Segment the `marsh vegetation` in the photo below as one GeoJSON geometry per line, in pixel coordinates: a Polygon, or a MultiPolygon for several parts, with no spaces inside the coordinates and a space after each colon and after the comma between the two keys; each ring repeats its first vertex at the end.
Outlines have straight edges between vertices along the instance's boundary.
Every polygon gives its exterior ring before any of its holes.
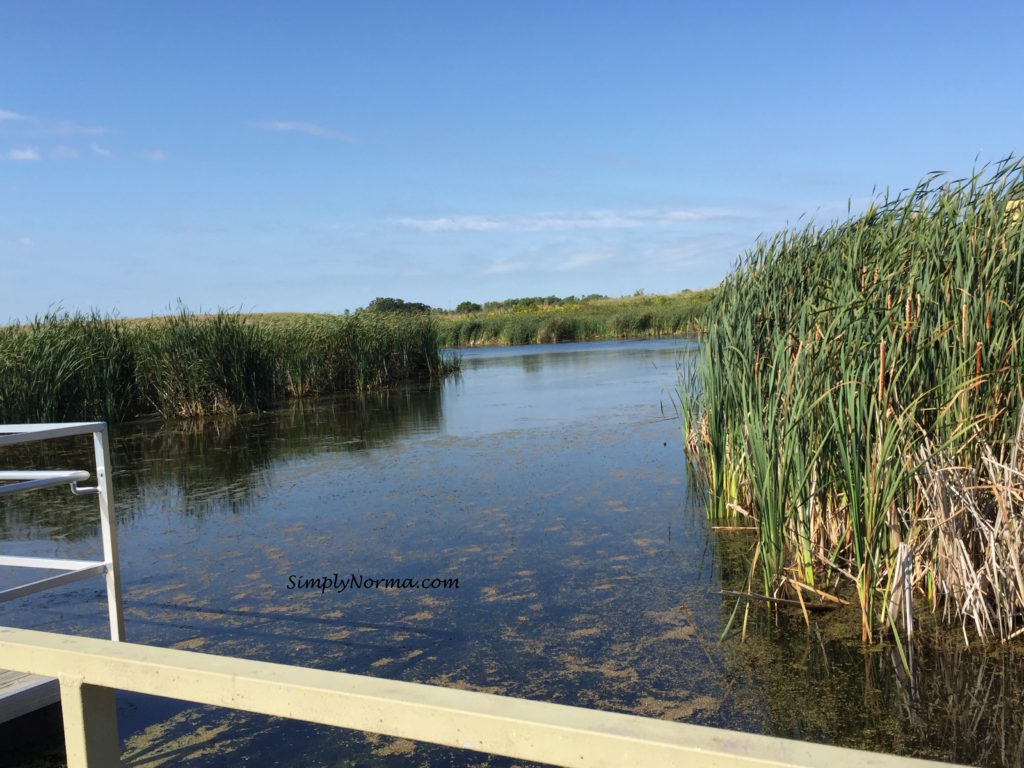
{"type": "MultiPolygon", "coordinates": [[[[718,592],[746,589],[752,533],[712,532],[698,499],[691,499],[671,404],[678,363],[686,368],[701,352],[693,339],[667,339],[464,349],[460,374],[429,386],[400,386],[349,395],[296,399],[261,412],[203,422],[144,420],[111,428],[127,631],[131,641],[520,696],[718,727],[981,765],[1018,765],[1024,758],[1024,663],[1019,644],[964,649],[956,633],[932,633],[932,613],[921,612],[915,639],[904,648],[915,664],[905,673],[894,644],[861,646],[858,610],[811,612],[812,629],[805,631],[799,609],[751,612],[745,643],[737,625],[718,643],[735,603],[718,592]],[[334,573],[408,577],[432,574],[461,578],[458,592],[381,591],[320,595],[287,590],[289,573],[334,573]]],[[[126,693],[119,719],[126,760],[144,763],[172,753],[176,764],[212,766],[249,761],[332,765],[342,753],[357,764],[479,766],[478,755],[224,711],[126,693]]],[[[23,554],[89,559],[99,546],[95,500],[52,489],[7,499],[0,507],[0,540],[23,554]]],[[[54,591],[46,602],[0,604],[0,624],[100,636],[105,630],[104,596],[90,580],[54,591]]],[[[89,466],[92,444],[84,440],[5,448],[5,464],[12,468],[89,466]]]]}
{"type": "Polygon", "coordinates": [[[594,295],[582,297],[532,297],[480,304],[462,302],[455,313],[440,314],[439,319],[443,340],[447,346],[511,345],[668,336],[690,333],[696,331],[696,322],[707,307],[714,293],[714,289],[662,295],[644,295],[641,291],[632,297],[614,298],[594,295]]]}
{"type": "Polygon", "coordinates": [[[720,286],[703,319],[701,357],[685,385],[684,426],[688,450],[706,484],[710,518],[756,528],[747,591],[802,604],[839,602],[844,592],[860,607],[862,641],[872,642],[885,627],[899,638],[913,634],[913,607],[927,601],[932,610],[983,637],[1013,638],[1024,628],[1024,408],[1024,349],[1024,234],[1018,202],[1024,194],[1024,165],[1010,158],[967,179],[942,183],[931,175],[912,190],[877,201],[864,215],[827,226],[784,232],[756,244],[720,286]]]}
{"type": "Polygon", "coordinates": [[[144,320],[124,320],[92,314],[49,314],[29,323],[0,328],[0,422],[49,422],[100,418],[116,423],[152,413],[167,419],[253,411],[290,398],[377,389],[404,381],[428,380],[452,369],[457,361],[442,352],[438,325],[430,316],[369,311],[345,315],[247,315],[223,311],[202,316],[181,308],[175,315],[144,320]]]}

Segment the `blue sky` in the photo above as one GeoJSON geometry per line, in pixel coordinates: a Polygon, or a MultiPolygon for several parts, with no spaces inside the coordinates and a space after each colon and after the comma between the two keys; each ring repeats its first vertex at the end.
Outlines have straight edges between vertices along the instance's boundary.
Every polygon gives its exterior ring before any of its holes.
{"type": "Polygon", "coordinates": [[[193,309],[341,312],[387,295],[442,307],[526,295],[662,292],[715,285],[757,237],[811,218],[823,224],[867,205],[874,188],[900,190],[934,169],[959,175],[1024,148],[1019,49],[1024,4],[942,3],[435,2],[255,3],[0,2],[0,321],[30,317],[57,306],[132,316],[159,314],[180,300],[193,309]]]}

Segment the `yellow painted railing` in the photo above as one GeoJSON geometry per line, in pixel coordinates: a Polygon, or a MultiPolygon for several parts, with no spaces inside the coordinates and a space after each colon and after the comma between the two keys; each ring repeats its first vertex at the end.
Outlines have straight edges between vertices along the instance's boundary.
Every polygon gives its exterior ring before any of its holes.
{"type": "Polygon", "coordinates": [[[413,683],[127,643],[0,627],[0,661],[7,668],[59,678],[61,690],[68,767],[75,768],[119,765],[119,750],[114,695],[117,689],[353,729],[560,766],[686,766],[690,768],[736,766],[923,768],[944,764],[568,706],[413,683]]]}

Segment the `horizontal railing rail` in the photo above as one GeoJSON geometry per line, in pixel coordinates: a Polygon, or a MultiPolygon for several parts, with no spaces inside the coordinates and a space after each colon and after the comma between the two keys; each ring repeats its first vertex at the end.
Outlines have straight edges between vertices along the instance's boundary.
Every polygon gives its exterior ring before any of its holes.
{"type": "Polygon", "coordinates": [[[6,602],[97,575],[103,575],[106,583],[109,620],[111,639],[124,640],[124,628],[115,517],[114,513],[107,425],[103,422],[70,422],[47,424],[0,424],[0,448],[20,444],[85,435],[92,435],[95,459],[96,485],[92,487],[79,487],[78,483],[87,481],[91,475],[86,470],[0,470],[0,497],[66,484],[75,496],[94,495],[98,498],[100,529],[103,553],[103,560],[79,560],[9,555],[0,555],[0,566],[63,571],[61,573],[0,590],[0,602],[6,602]]]}
{"type": "Polygon", "coordinates": [[[0,425],[0,446],[4,446],[78,435],[93,434],[106,431],[106,422],[63,422],[61,423],[14,424],[6,424],[0,425]]]}
{"type": "Polygon", "coordinates": [[[93,768],[120,763],[114,694],[117,689],[386,735],[560,766],[685,766],[692,768],[719,766],[830,768],[921,768],[946,764],[549,703],[476,692],[180,650],[0,627],[0,660],[14,669],[60,679],[68,768],[93,768]]]}
{"type": "Polygon", "coordinates": [[[82,470],[52,470],[50,471],[0,471],[0,481],[4,481],[0,488],[0,495],[7,495],[59,485],[68,484],[77,495],[84,495],[84,491],[97,492],[96,489],[79,489],[76,484],[89,479],[89,473],[82,470]]]}

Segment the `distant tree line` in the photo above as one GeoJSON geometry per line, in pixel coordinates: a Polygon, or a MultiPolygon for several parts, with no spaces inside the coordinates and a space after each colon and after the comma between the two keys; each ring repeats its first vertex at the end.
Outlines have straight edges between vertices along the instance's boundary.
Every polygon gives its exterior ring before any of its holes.
{"type": "MultiPolygon", "coordinates": [[[[453,311],[434,308],[419,302],[408,302],[402,299],[390,297],[377,297],[367,305],[366,311],[405,314],[424,314],[434,312],[445,314],[470,314],[478,312],[492,312],[540,310],[562,306],[580,306],[599,301],[608,301],[610,297],[602,294],[592,293],[578,297],[574,295],[560,297],[555,295],[511,298],[500,301],[490,301],[482,303],[467,300],[459,303],[453,311]]],[[[633,293],[633,298],[645,299],[645,294],[641,289],[633,293]]],[[[667,297],[651,297],[656,300],[669,301],[667,297]]],[[[685,289],[680,295],[693,293],[685,289]]]]}
{"type": "Polygon", "coordinates": [[[481,311],[522,310],[569,305],[575,305],[584,304],[596,300],[609,299],[605,295],[593,293],[580,297],[572,295],[563,298],[553,295],[543,297],[539,296],[533,297],[512,298],[501,301],[490,301],[482,304],[470,301],[464,301],[457,305],[455,312],[462,314],[481,311]]]}
{"type": "Polygon", "coordinates": [[[408,314],[424,314],[432,311],[431,307],[425,304],[418,302],[407,302],[401,299],[386,297],[378,297],[369,303],[366,309],[369,311],[408,314]]]}

